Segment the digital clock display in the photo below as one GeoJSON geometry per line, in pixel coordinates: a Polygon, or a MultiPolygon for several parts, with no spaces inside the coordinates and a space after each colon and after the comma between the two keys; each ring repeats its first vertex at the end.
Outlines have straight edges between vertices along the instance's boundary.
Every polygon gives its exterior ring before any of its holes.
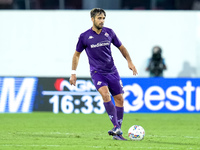
{"type": "Polygon", "coordinates": [[[65,78],[40,78],[38,88],[38,89],[42,90],[37,92],[42,94],[40,96],[40,102],[36,103],[35,110],[40,111],[52,111],[56,113],[62,112],[67,114],[74,113],[81,113],[88,114],[92,113],[101,114],[105,112],[105,108],[104,107],[102,98],[90,79],[78,79],[75,86],[70,85],[69,80],[69,78],[63,79],[65,78]]]}

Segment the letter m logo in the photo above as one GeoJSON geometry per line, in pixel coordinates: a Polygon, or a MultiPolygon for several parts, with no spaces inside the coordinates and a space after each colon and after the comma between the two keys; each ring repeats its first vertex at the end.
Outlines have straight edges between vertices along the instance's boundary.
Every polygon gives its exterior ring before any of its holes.
{"type": "Polygon", "coordinates": [[[25,113],[32,112],[34,101],[36,88],[37,82],[37,78],[0,78],[0,113],[4,112],[8,112],[13,113],[20,112],[25,113]]]}

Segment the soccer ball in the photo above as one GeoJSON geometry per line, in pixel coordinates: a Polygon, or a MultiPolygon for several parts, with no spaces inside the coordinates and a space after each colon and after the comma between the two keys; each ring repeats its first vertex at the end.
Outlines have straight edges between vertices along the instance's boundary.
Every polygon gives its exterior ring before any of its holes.
{"type": "Polygon", "coordinates": [[[138,141],[143,139],[145,135],[145,131],[143,127],[139,125],[133,125],[133,126],[129,128],[128,133],[129,138],[134,141],[138,141]]]}

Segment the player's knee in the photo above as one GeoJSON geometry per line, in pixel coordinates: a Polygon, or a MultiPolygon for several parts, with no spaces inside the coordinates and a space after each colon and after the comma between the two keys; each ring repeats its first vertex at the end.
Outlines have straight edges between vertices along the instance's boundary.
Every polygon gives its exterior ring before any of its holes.
{"type": "Polygon", "coordinates": [[[119,95],[115,96],[114,97],[114,98],[116,106],[123,107],[124,101],[123,96],[119,95]]]}
{"type": "Polygon", "coordinates": [[[121,108],[123,106],[124,102],[124,100],[123,99],[119,99],[115,101],[116,105],[120,106],[121,108]]]}
{"type": "Polygon", "coordinates": [[[106,92],[101,94],[104,102],[108,102],[112,99],[111,98],[109,93],[106,92]]]}

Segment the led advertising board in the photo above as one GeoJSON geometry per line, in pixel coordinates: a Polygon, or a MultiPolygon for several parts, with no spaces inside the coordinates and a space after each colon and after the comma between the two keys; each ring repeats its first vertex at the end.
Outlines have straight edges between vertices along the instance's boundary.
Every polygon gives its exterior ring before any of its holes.
{"type": "MultiPolygon", "coordinates": [[[[125,113],[152,113],[156,112],[167,113],[189,113],[200,112],[200,79],[182,78],[122,78],[123,85],[124,91],[124,109],[125,113]]],[[[37,93],[41,93],[42,97],[39,101],[38,109],[34,110],[45,111],[52,111],[55,113],[61,112],[66,113],[86,113],[84,114],[95,113],[100,114],[105,112],[102,98],[96,90],[90,78],[77,79],[77,86],[71,86],[68,78],[39,78],[39,85],[42,86],[42,90],[37,93]]]]}
{"type": "MultiPolygon", "coordinates": [[[[78,78],[77,81],[76,86],[71,86],[69,82],[69,78],[28,78],[0,77],[0,113],[26,113],[34,111],[49,111],[55,113],[59,113],[59,112],[68,114],[73,113],[81,113],[88,114],[93,113],[100,114],[105,113],[105,110],[101,96],[96,90],[90,78],[78,78]]],[[[124,93],[124,112],[127,113],[200,113],[200,79],[196,78],[122,78],[124,93]]]]}
{"type": "Polygon", "coordinates": [[[183,113],[196,112],[200,112],[200,79],[186,78],[123,78],[122,81],[124,85],[124,94],[125,102],[124,104],[126,113],[139,112],[159,112],[166,113],[170,112],[175,113],[183,113]]]}
{"type": "Polygon", "coordinates": [[[0,113],[8,112],[11,113],[27,113],[32,112],[35,98],[35,94],[37,86],[37,78],[23,78],[5,77],[0,77],[0,113]]]}

